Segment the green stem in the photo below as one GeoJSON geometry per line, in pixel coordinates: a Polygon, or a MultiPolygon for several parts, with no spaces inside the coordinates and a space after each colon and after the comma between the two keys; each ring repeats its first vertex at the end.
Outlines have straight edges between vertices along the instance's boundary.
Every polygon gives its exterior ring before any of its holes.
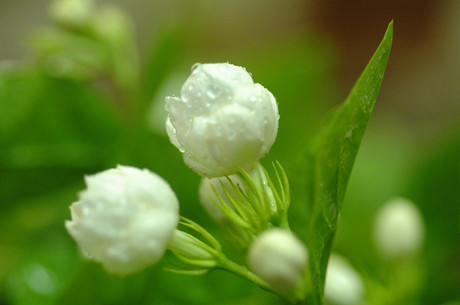
{"type": "Polygon", "coordinates": [[[274,293],[276,293],[271,287],[271,286],[259,277],[250,271],[245,267],[237,264],[229,259],[225,255],[221,255],[218,260],[219,267],[223,269],[233,273],[250,281],[254,283],[264,290],[274,293]]]}
{"type": "Polygon", "coordinates": [[[303,287],[299,287],[302,291],[292,291],[288,293],[278,292],[274,290],[269,284],[255,274],[250,271],[245,267],[237,264],[226,257],[222,254],[218,259],[218,266],[222,269],[226,270],[246,279],[254,283],[264,290],[275,294],[290,304],[294,304],[299,305],[307,304],[305,298],[305,294],[303,291],[303,287]]]}
{"type": "Polygon", "coordinates": [[[288,217],[288,212],[289,211],[285,210],[281,212],[279,224],[280,227],[287,230],[287,231],[291,231],[289,224],[288,217]]]}

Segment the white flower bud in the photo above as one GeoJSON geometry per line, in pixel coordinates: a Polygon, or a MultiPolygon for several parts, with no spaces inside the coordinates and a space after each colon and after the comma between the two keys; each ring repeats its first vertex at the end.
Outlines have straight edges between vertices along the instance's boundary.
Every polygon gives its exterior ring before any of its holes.
{"type": "Polygon", "coordinates": [[[122,9],[113,4],[109,3],[105,3],[98,9],[97,14],[97,18],[94,19],[93,25],[93,29],[96,36],[106,42],[110,43],[114,45],[120,45],[120,43],[124,43],[130,39],[134,35],[134,31],[133,26],[130,19],[122,9]]]}
{"type": "Polygon", "coordinates": [[[54,20],[62,25],[77,29],[87,26],[90,22],[93,15],[94,9],[94,2],[91,0],[57,0],[52,3],[50,9],[50,13],[54,20]]]}
{"type": "Polygon", "coordinates": [[[166,125],[167,131],[172,143],[183,153],[185,163],[198,173],[211,177],[217,177],[234,174],[241,169],[250,170],[260,158],[267,153],[276,139],[279,117],[276,101],[272,94],[260,84],[254,83],[250,75],[244,68],[225,63],[216,64],[196,64],[191,75],[184,84],[181,91],[181,97],[166,97],[166,109],[169,114],[166,125]]]}
{"type": "Polygon", "coordinates": [[[343,305],[352,305],[361,304],[364,291],[364,286],[360,276],[353,268],[346,259],[341,256],[336,254],[332,254],[329,261],[327,269],[325,285],[324,298],[326,304],[343,305]]]}
{"type": "Polygon", "coordinates": [[[177,198],[167,182],[157,175],[145,169],[141,170],[133,167],[119,166],[115,169],[110,169],[85,178],[87,189],[79,193],[79,200],[71,205],[71,212],[72,220],[66,221],[65,226],[70,234],[87,254],[96,261],[102,263],[109,272],[120,274],[129,274],[140,270],[161,259],[178,223],[179,217],[179,204],[177,198]]]}
{"type": "Polygon", "coordinates": [[[424,236],[424,228],[422,216],[417,207],[409,200],[401,198],[396,198],[385,204],[378,213],[376,218],[374,235],[377,246],[382,253],[388,257],[395,257],[413,254],[418,251],[422,244],[424,236]]]}
{"type": "Polygon", "coordinates": [[[251,246],[248,255],[248,262],[252,271],[272,286],[276,290],[282,292],[289,291],[296,288],[301,281],[307,264],[308,254],[307,250],[303,243],[294,235],[288,231],[279,228],[275,228],[264,232],[257,238],[251,246]]]}

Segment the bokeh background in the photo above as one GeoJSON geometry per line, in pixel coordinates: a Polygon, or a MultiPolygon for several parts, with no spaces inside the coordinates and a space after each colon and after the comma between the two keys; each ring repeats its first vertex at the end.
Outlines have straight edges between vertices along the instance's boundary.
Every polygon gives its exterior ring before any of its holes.
{"type": "MultiPolygon", "coordinates": [[[[50,16],[50,0],[0,0],[0,304],[277,304],[279,300],[234,276],[218,271],[203,277],[189,277],[167,273],[159,265],[127,278],[108,275],[98,266],[85,261],[63,227],[64,220],[70,217],[68,207],[84,187],[83,176],[121,164],[146,167],[166,178],[179,196],[182,214],[210,227],[217,236],[219,228],[208,219],[198,202],[197,190],[200,178],[183,164],[180,154],[169,142],[164,131],[163,96],[179,93],[192,65],[197,62],[228,62],[246,67],[256,81],[268,88],[277,97],[281,118],[278,139],[264,162],[279,159],[292,179],[296,179],[296,168],[307,141],[322,118],[344,99],[376,48],[389,22],[395,21],[393,47],[381,91],[353,170],[334,246],[335,251],[345,256],[364,277],[384,283],[386,276],[374,267],[382,262],[372,242],[373,218],[379,207],[393,197],[402,196],[411,199],[421,210],[426,224],[424,248],[417,258],[420,264],[418,289],[412,294],[414,304],[438,304],[460,300],[460,0],[325,0],[321,1],[269,0],[199,1],[162,0],[98,1],[98,6],[115,5],[123,11],[112,19],[96,15],[103,29],[108,28],[107,40],[75,39],[75,29],[64,26],[50,16]]],[[[292,222],[300,229],[302,225],[292,214],[292,222]]]]}

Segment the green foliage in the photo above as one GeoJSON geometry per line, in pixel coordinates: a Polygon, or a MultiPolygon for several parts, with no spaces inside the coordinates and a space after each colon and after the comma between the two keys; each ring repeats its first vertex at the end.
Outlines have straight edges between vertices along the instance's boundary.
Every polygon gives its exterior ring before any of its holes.
{"type": "Polygon", "coordinates": [[[314,304],[321,304],[327,264],[331,250],[334,236],[347,184],[360,143],[368,122],[381,84],[391,48],[393,29],[393,25],[391,22],[380,45],[362,74],[359,78],[348,97],[342,106],[338,108],[313,142],[312,148],[307,158],[309,162],[306,175],[311,179],[307,185],[309,196],[309,215],[307,231],[307,241],[310,253],[310,263],[313,285],[313,290],[310,301],[314,304]]]}

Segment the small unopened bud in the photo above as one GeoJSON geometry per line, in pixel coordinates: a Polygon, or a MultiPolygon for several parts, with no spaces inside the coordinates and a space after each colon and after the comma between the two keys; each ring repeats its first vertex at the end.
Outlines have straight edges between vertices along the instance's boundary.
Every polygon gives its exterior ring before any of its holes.
{"type": "Polygon", "coordinates": [[[191,260],[196,261],[208,262],[215,266],[216,263],[214,254],[216,251],[206,244],[192,235],[188,233],[178,230],[176,230],[173,235],[168,247],[175,255],[191,260]]]}
{"type": "Polygon", "coordinates": [[[69,233],[89,257],[102,264],[110,273],[125,274],[134,273],[160,260],[177,226],[179,218],[179,204],[177,198],[167,182],[157,175],[147,170],[141,170],[133,167],[119,166],[117,168],[104,171],[95,175],[85,177],[87,188],[79,194],[79,200],[70,206],[72,220],[66,221],[65,225],[69,233]]]}
{"type": "Polygon", "coordinates": [[[353,268],[346,259],[341,256],[336,254],[332,254],[329,261],[327,269],[325,286],[324,297],[326,304],[337,305],[352,305],[361,304],[364,290],[364,286],[360,276],[353,268]]]}
{"type": "Polygon", "coordinates": [[[252,271],[272,286],[276,291],[285,292],[295,289],[301,283],[306,268],[308,257],[308,253],[306,248],[302,242],[294,235],[289,231],[277,228],[275,228],[264,232],[257,238],[251,246],[248,255],[248,262],[252,271]]]}
{"type": "Polygon", "coordinates": [[[410,255],[416,253],[420,248],[422,244],[424,236],[424,228],[422,216],[417,207],[409,200],[402,198],[396,198],[385,204],[378,213],[376,218],[374,235],[376,244],[379,250],[387,257],[396,257],[410,255]]]}
{"type": "Polygon", "coordinates": [[[53,19],[58,23],[64,26],[74,29],[81,29],[89,25],[93,16],[94,8],[94,4],[92,0],[57,0],[52,3],[50,10],[50,13],[53,19]]]}
{"type": "Polygon", "coordinates": [[[116,45],[124,43],[130,39],[134,34],[134,28],[130,19],[123,10],[116,6],[110,3],[106,3],[99,8],[97,17],[94,21],[93,26],[95,34],[99,38],[108,43],[116,45]]]}

